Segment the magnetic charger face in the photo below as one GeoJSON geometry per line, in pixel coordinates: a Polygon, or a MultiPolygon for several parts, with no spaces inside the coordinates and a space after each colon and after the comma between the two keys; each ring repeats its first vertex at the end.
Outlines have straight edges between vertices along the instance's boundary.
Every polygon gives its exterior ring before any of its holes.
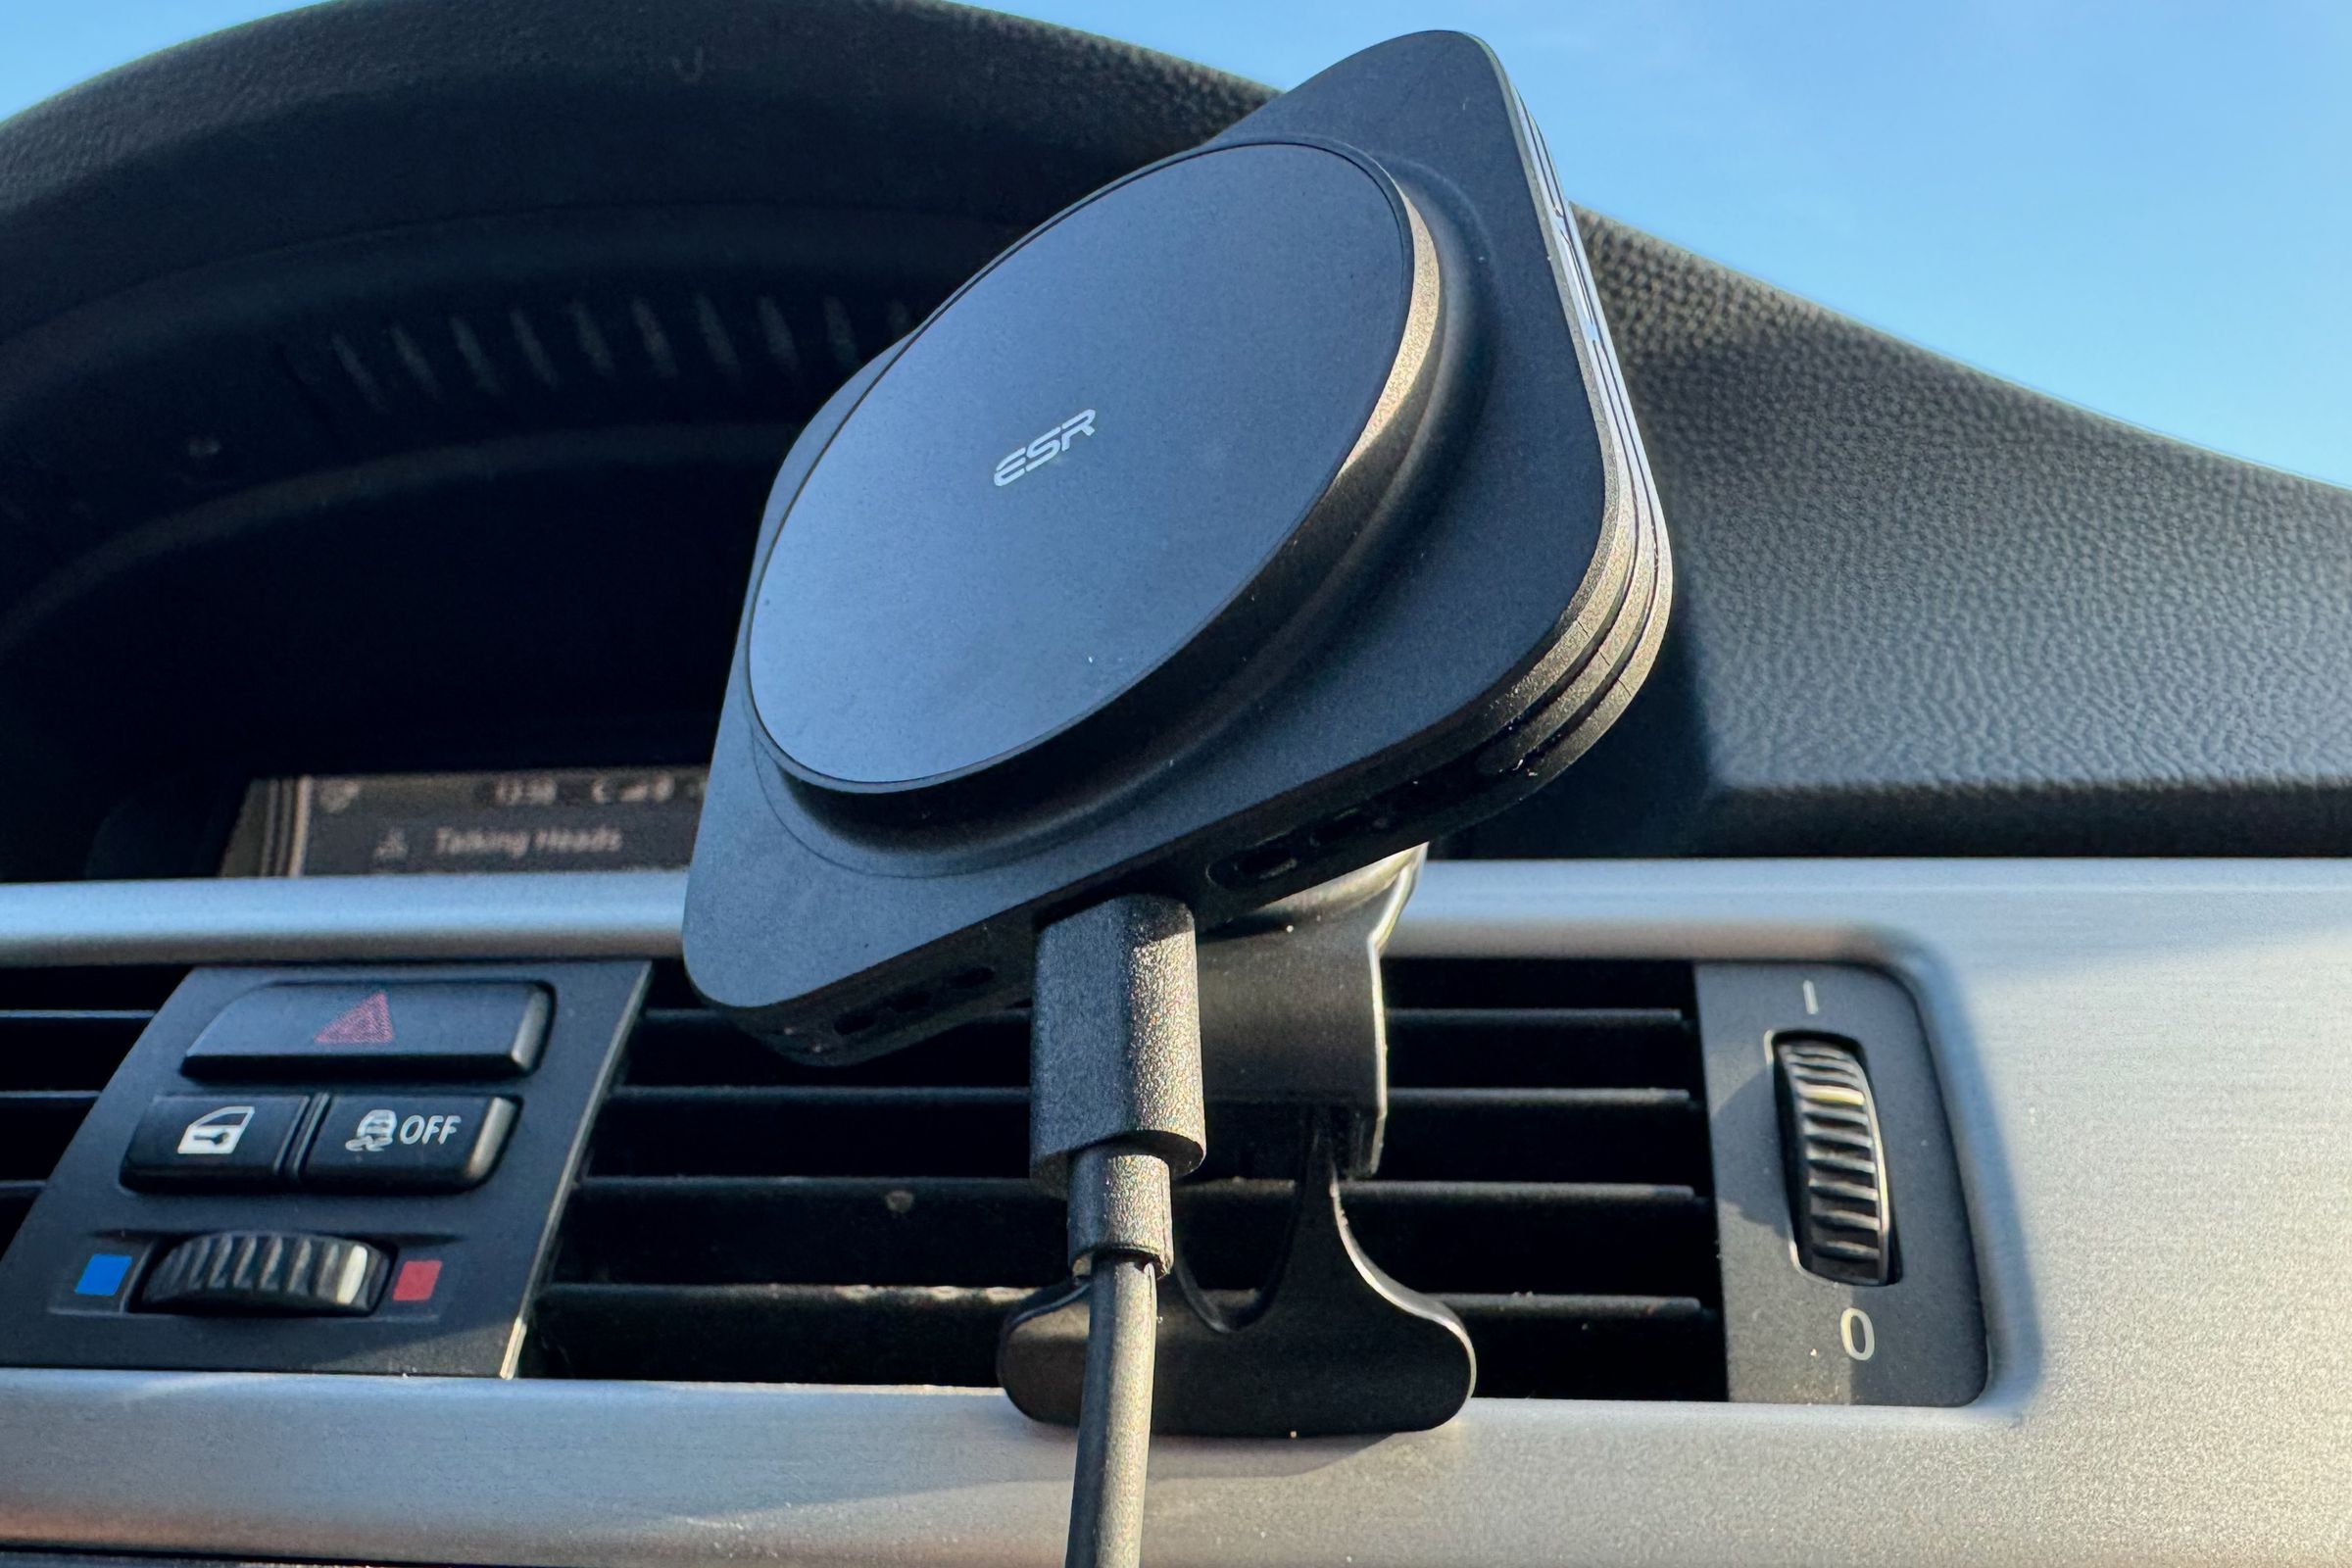
{"type": "Polygon", "coordinates": [[[1556,775],[1615,719],[1648,671],[1665,625],[1672,574],[1638,437],[1569,211],[1514,93],[1484,46],[1455,34],[1421,34],[1370,49],[1275,100],[1201,148],[1114,182],[1019,241],[830,400],[793,445],[770,497],[690,877],[684,946],[696,987],[779,1048],[813,1059],[856,1060],[1026,995],[1038,927],[1099,899],[1132,890],[1182,899],[1203,929],[1494,812],[1556,775]]]}
{"type": "Polygon", "coordinates": [[[1068,771],[1134,745],[1226,682],[1322,594],[1359,545],[1422,409],[1443,295],[1429,234],[1396,185],[1362,160],[1320,146],[1259,143],[1188,155],[1102,191],[1025,239],[944,305],[855,405],[792,499],[754,596],[746,657],[751,701],[783,767],[809,786],[858,794],[915,793],[1053,762],[1068,771]]]}

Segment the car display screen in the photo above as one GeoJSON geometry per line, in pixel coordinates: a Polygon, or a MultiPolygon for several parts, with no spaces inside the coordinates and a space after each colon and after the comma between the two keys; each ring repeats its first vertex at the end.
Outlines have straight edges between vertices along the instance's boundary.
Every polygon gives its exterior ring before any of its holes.
{"type": "Polygon", "coordinates": [[[708,769],[696,766],[299,776],[257,780],[249,787],[222,864],[223,875],[306,876],[575,870],[678,869],[690,860],[708,769]]]}

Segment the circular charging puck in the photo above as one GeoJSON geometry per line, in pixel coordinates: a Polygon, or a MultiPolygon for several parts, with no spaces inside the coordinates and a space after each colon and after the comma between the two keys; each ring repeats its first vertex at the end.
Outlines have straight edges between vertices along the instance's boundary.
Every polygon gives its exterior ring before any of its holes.
{"type": "Polygon", "coordinates": [[[755,595],[746,662],[753,707],[787,769],[810,785],[867,795],[929,789],[1047,758],[1078,767],[1154,731],[1228,680],[1345,572],[1427,405],[1440,309],[1436,255],[1420,217],[1391,180],[1354,157],[1316,146],[1273,142],[1214,149],[1152,169],[1080,204],[999,259],[925,323],[857,404],[789,503],[755,595]]]}

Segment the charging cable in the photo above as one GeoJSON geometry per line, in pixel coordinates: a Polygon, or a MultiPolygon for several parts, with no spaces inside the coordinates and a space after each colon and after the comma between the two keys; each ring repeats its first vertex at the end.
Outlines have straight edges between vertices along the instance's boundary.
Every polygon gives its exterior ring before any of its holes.
{"type": "Polygon", "coordinates": [[[1088,1336],[1065,1568],[1132,1568],[1139,1561],[1152,1397],[1159,1281],[1174,1265],[1171,1182],[1200,1165],[1204,1148],[1196,941],[1192,911],[1174,899],[1136,894],[1112,899],[1049,925],[1040,933],[1035,971],[1031,1089],[1032,1176],[1067,1196],[1070,1267],[1088,1279],[1088,1336]]]}

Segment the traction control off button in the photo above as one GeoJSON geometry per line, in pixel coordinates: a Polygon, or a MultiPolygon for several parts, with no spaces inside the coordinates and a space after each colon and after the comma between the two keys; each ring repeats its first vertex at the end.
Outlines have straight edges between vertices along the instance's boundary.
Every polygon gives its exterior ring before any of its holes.
{"type": "Polygon", "coordinates": [[[452,1096],[389,1096],[365,1094],[335,1096],[329,1102],[302,1172],[305,1187],[376,1192],[445,1192],[467,1189],[481,1182],[494,1169],[518,1111],[514,1101],[503,1098],[452,1096]]]}

